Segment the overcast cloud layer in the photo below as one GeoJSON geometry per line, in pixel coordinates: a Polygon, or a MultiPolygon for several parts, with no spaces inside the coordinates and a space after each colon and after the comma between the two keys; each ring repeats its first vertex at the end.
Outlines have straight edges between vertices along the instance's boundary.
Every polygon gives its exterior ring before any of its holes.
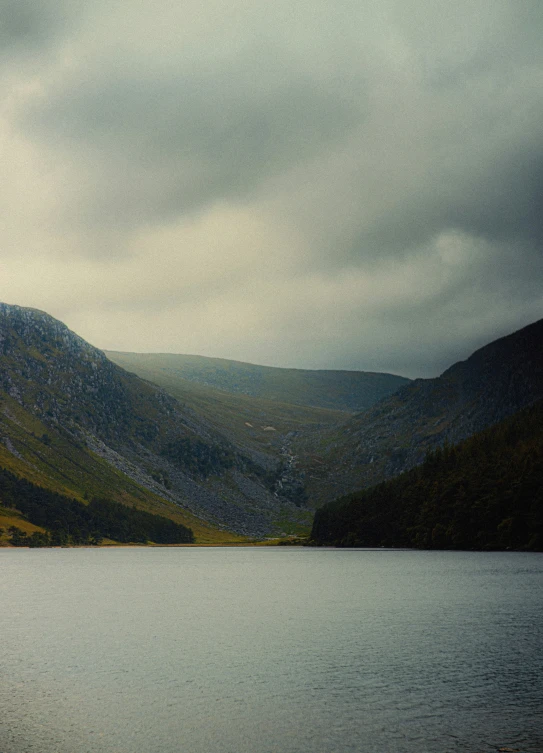
{"type": "Polygon", "coordinates": [[[543,316],[543,3],[539,0],[320,0],[309,3],[205,0],[161,3],[91,0],[0,0],[0,300],[46,310],[99,347],[119,350],[196,353],[281,366],[383,370],[414,376],[433,376],[484,343],[543,316]]]}

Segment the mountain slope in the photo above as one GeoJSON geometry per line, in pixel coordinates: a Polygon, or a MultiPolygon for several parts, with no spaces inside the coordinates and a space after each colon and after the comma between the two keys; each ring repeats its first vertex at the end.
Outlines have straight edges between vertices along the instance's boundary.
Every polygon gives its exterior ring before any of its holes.
{"type": "Polygon", "coordinates": [[[317,544],[337,544],[345,546],[383,546],[452,549],[516,549],[543,550],[543,401],[539,401],[517,414],[455,446],[447,446],[428,455],[423,464],[383,484],[329,503],[316,512],[311,537],[317,544]]]}
{"type": "Polygon", "coordinates": [[[167,388],[175,380],[180,387],[186,389],[189,382],[230,393],[295,405],[352,412],[363,411],[411,380],[404,377],[390,374],[357,371],[316,370],[291,369],[261,366],[230,360],[189,355],[165,354],[146,354],[106,351],[106,355],[113,361],[124,368],[167,388]]]}
{"type": "Polygon", "coordinates": [[[149,513],[106,498],[94,498],[87,504],[33,484],[0,467],[0,498],[5,509],[18,509],[32,525],[43,527],[45,531],[29,537],[21,530],[8,530],[8,543],[15,545],[45,546],[49,545],[84,544],[98,545],[104,538],[125,543],[145,543],[149,541],[162,544],[195,543],[192,530],[164,516],[149,513]]]}
{"type": "Polygon", "coordinates": [[[303,449],[302,465],[306,467],[309,492],[315,501],[325,501],[390,478],[422,462],[427,452],[447,442],[454,444],[499,421],[543,397],[543,319],[479,349],[467,360],[455,364],[436,379],[418,379],[377,404],[369,410],[354,417],[329,437],[317,436],[311,441],[307,437],[303,449]],[[332,476],[326,469],[334,467],[332,476]]]}
{"type": "MultiPolygon", "coordinates": [[[[155,514],[165,515],[175,521],[193,528],[199,541],[209,543],[230,539],[230,535],[215,530],[203,521],[161,496],[159,487],[148,487],[129,477],[66,433],[54,430],[20,405],[17,401],[0,392],[0,466],[37,485],[66,496],[81,499],[90,499],[94,496],[107,497],[155,514]]],[[[1,525],[6,528],[13,524],[22,527],[16,519],[9,522],[6,518],[1,525]]],[[[4,518],[9,517],[8,512],[4,510],[4,518]]]]}
{"type": "Polygon", "coordinates": [[[243,447],[267,452],[279,457],[288,436],[295,432],[303,432],[313,428],[324,429],[344,423],[353,414],[343,411],[297,405],[220,390],[180,377],[174,370],[149,368],[140,364],[138,358],[132,359],[137,363],[130,363],[131,359],[118,358],[116,353],[110,354],[112,360],[141,377],[160,386],[169,394],[204,418],[232,441],[243,447]]]}
{"type": "Polygon", "coordinates": [[[297,447],[307,434],[326,436],[346,423],[354,409],[372,405],[383,396],[389,395],[410,380],[395,375],[344,371],[315,371],[266,367],[221,359],[169,354],[140,354],[107,351],[108,357],[120,366],[161,387],[212,425],[237,446],[247,451],[263,452],[276,458],[278,465],[277,488],[293,500],[311,502],[305,490],[305,471],[300,468],[297,447]]]}
{"type": "Polygon", "coordinates": [[[43,312],[0,303],[0,437],[3,456],[9,468],[35,482],[83,497],[99,493],[107,486],[121,501],[146,499],[148,503],[179,505],[193,516],[240,533],[259,535],[306,521],[308,515],[286,497],[277,486],[279,469],[275,455],[238,448],[189,407],[184,407],[160,389],[124,371],[58,321],[43,312]]]}

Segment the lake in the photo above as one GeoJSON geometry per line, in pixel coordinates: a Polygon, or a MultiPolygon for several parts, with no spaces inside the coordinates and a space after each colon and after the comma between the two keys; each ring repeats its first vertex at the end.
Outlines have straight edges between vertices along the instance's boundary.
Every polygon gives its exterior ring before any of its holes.
{"type": "Polygon", "coordinates": [[[255,547],[247,548],[0,549],[0,753],[481,753],[506,746],[531,753],[543,751],[543,555],[518,553],[434,552],[255,547]]]}

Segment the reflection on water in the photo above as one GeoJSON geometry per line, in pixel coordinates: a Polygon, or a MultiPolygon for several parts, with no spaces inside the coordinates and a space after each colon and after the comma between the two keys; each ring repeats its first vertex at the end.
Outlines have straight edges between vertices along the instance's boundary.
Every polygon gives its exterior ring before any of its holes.
{"type": "Polygon", "coordinates": [[[541,598],[543,555],[514,553],[476,553],[260,548],[0,550],[0,753],[324,753],[483,753],[505,745],[530,752],[543,751],[543,602],[541,598]]]}

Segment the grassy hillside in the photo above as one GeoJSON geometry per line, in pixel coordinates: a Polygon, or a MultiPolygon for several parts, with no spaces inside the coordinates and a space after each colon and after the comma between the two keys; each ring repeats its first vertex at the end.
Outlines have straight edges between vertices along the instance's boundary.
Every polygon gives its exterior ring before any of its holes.
{"type": "Polygon", "coordinates": [[[237,395],[245,395],[269,401],[351,412],[364,410],[409,382],[408,378],[390,374],[356,371],[288,369],[262,366],[230,360],[188,355],[166,354],[143,354],[106,351],[108,357],[122,367],[167,388],[174,382],[181,387],[191,382],[237,395]]]}
{"type": "Polygon", "coordinates": [[[298,405],[224,391],[185,379],[172,369],[156,369],[136,363],[139,359],[117,357],[131,354],[107,354],[115,362],[132,371],[142,378],[159,385],[182,404],[201,416],[236,443],[276,454],[284,442],[285,436],[293,432],[303,432],[317,428],[340,425],[350,417],[351,412],[298,405]]]}
{"type": "Polygon", "coordinates": [[[17,508],[30,523],[43,527],[46,533],[34,533],[30,537],[18,527],[7,530],[11,537],[11,543],[16,546],[39,546],[77,544],[99,545],[105,538],[125,543],[185,544],[194,543],[194,536],[191,529],[164,516],[150,513],[106,498],[94,498],[87,504],[36,485],[4,469],[0,469],[0,495],[4,508],[17,508]]]}
{"type": "Polygon", "coordinates": [[[30,536],[36,532],[40,533],[44,533],[45,529],[29,522],[20,511],[0,505],[0,547],[10,546],[11,542],[11,537],[9,533],[9,528],[14,527],[18,528],[28,536],[30,536]]]}
{"type": "Polygon", "coordinates": [[[328,504],[316,512],[311,537],[316,543],[346,546],[373,546],[449,549],[514,549],[543,550],[543,400],[511,418],[455,446],[446,446],[429,454],[423,464],[383,484],[345,497],[328,504]]]}
{"type": "MultiPolygon", "coordinates": [[[[20,406],[14,399],[1,395],[0,400],[0,436],[4,439],[0,443],[0,469],[5,469],[41,487],[65,496],[87,502],[94,497],[106,497],[141,510],[164,516],[193,530],[197,543],[224,543],[232,541],[244,541],[245,537],[214,528],[178,505],[136,482],[108,463],[102,458],[68,436],[43,423],[20,406]]],[[[14,525],[29,533],[41,529],[27,522],[18,511],[11,508],[2,508],[0,527],[6,529],[14,525]]]]}

